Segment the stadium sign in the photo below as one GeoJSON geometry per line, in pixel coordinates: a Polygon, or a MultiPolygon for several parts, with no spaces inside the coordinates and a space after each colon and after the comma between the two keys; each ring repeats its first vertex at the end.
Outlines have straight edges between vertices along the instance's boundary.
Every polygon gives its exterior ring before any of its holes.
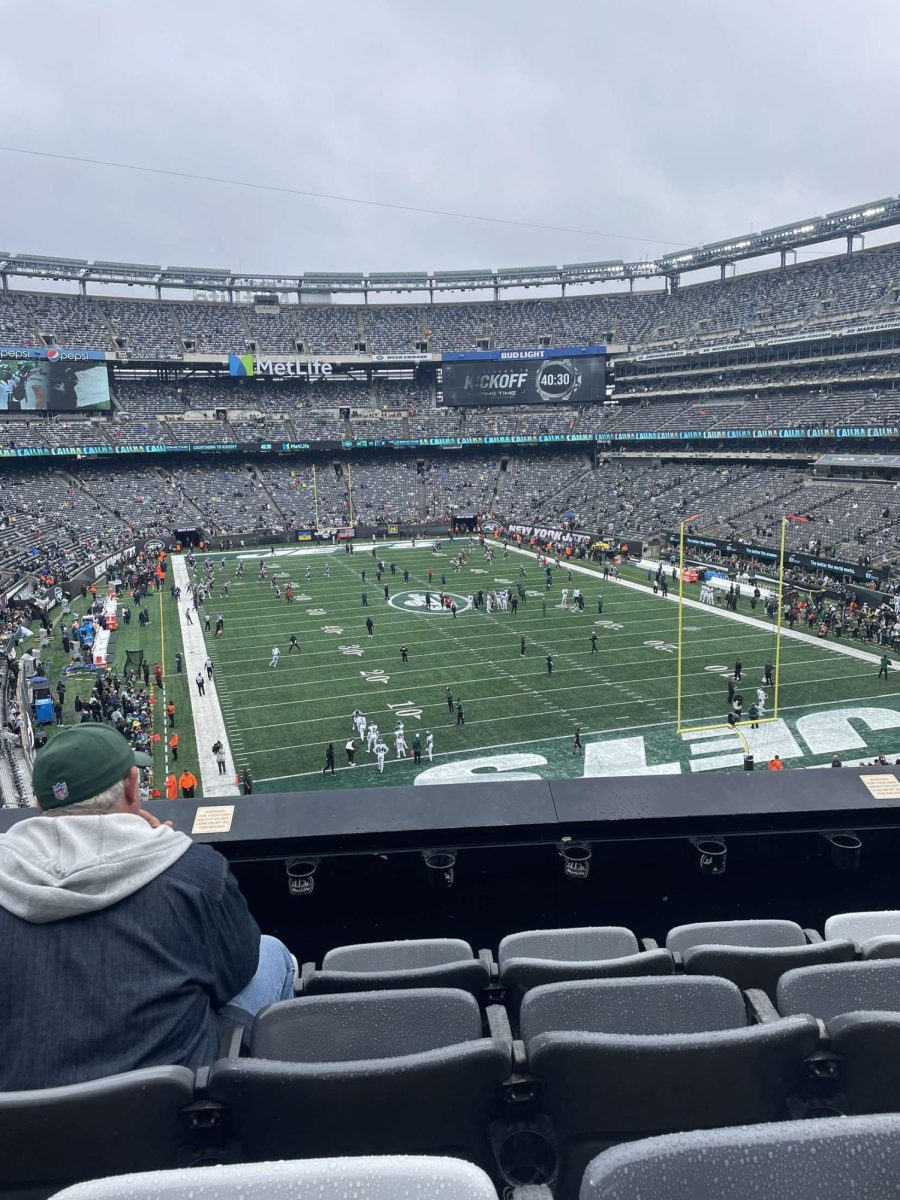
{"type": "Polygon", "coordinates": [[[253,354],[233,354],[229,355],[229,374],[238,377],[262,377],[267,378],[286,377],[313,380],[330,377],[336,369],[336,364],[318,359],[291,357],[260,356],[253,354]]]}
{"type": "Polygon", "coordinates": [[[99,351],[52,347],[48,348],[24,347],[0,347],[0,360],[43,360],[51,363],[64,362],[106,361],[106,352],[99,351]]]}

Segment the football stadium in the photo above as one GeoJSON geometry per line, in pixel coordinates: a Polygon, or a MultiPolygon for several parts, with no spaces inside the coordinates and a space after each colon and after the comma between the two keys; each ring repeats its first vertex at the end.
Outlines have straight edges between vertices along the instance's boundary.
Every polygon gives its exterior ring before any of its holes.
{"type": "MultiPolygon", "coordinates": [[[[747,1196],[895,1200],[900,1187],[900,200],[824,170],[826,144],[780,146],[760,113],[748,118],[769,154],[796,154],[796,174],[778,195],[816,198],[754,221],[739,190],[704,203],[699,164],[653,165],[693,198],[695,242],[586,232],[581,208],[502,205],[492,182],[458,204],[424,142],[434,116],[395,96],[368,55],[376,17],[361,14],[345,45],[362,92],[321,90],[244,62],[249,91],[204,98],[235,140],[258,105],[261,133],[322,148],[330,103],[353,123],[368,103],[421,152],[414,171],[377,160],[396,204],[358,187],[318,173],[252,178],[254,154],[229,174],[153,100],[145,111],[197,160],[154,159],[155,131],[116,151],[100,123],[79,141],[83,96],[53,150],[22,148],[50,124],[42,108],[0,159],[22,186],[0,203],[6,245],[28,244],[49,228],[48,254],[0,250],[0,946],[7,956],[0,993],[0,1197],[370,1200],[738,1200],[747,1196]],[[234,240],[233,266],[181,267],[137,260],[213,261],[220,240],[234,240]],[[304,97],[302,119],[279,96],[304,97]]],[[[436,48],[437,20],[409,32],[389,3],[391,37],[434,56],[434,79],[452,82],[440,115],[471,137],[470,101],[436,48]]],[[[513,133],[542,97],[561,131],[575,104],[541,88],[509,109],[513,133]]],[[[144,83],[103,67],[139,123],[144,83]]],[[[139,62],[154,62],[128,2],[119,12],[139,62]]],[[[648,183],[634,220],[670,219],[648,183]]],[[[526,63],[527,0],[505,69],[526,63]]],[[[748,152],[760,196],[768,168],[750,139],[748,152]]],[[[612,183],[596,204],[628,211],[612,183]]],[[[586,41],[599,36],[597,14],[581,13],[586,41]]],[[[743,120],[750,101],[727,96],[726,111],[743,120]]],[[[203,89],[184,71],[185,105],[203,89]]],[[[199,54],[206,31],[184,14],[199,54]]],[[[309,66],[330,84],[339,63],[309,66]]]]}

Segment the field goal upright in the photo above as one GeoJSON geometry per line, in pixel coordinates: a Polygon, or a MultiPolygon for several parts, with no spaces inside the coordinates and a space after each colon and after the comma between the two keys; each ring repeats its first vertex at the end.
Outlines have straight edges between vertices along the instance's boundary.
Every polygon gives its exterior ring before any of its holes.
{"type": "MultiPolygon", "coordinates": [[[[739,724],[732,725],[727,720],[715,720],[701,724],[685,718],[684,705],[686,680],[691,677],[685,674],[685,660],[684,645],[686,600],[684,586],[686,527],[699,518],[695,513],[682,520],[679,527],[678,561],[677,678],[676,703],[676,733],[689,735],[720,730],[732,730],[744,744],[745,752],[749,753],[749,744],[739,724]]],[[[776,617],[773,629],[773,679],[770,714],[759,718],[758,725],[771,724],[778,720],[780,703],[780,684],[786,533],[789,520],[806,522],[807,518],[786,513],[781,519],[780,539],[777,572],[776,617]]],[[[745,710],[742,719],[746,724],[748,714],[745,710]]]]}

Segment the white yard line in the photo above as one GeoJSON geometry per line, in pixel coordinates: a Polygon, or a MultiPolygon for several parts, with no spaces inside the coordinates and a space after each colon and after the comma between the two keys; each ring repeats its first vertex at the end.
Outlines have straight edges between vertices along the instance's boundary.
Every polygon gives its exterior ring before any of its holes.
{"type": "Polygon", "coordinates": [[[190,691],[192,714],[197,748],[198,768],[204,798],[240,795],[240,789],[236,783],[236,771],[215,682],[206,678],[204,664],[208,655],[199,614],[190,625],[185,621],[184,606],[191,601],[187,589],[189,581],[187,568],[182,556],[171,556],[173,583],[181,589],[182,599],[177,604],[184,654],[184,665],[190,691]],[[225,749],[225,775],[220,774],[215,758],[210,749],[216,740],[222,741],[225,749]],[[205,682],[205,696],[196,695],[195,677],[199,672],[203,675],[205,682]]]}

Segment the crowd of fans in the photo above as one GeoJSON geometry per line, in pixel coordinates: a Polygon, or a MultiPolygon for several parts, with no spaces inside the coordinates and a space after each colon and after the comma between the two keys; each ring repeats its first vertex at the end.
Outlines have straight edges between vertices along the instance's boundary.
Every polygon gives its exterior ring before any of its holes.
{"type": "Polygon", "coordinates": [[[557,345],[615,342],[631,345],[670,344],[728,334],[757,334],[802,326],[823,328],[859,315],[897,314],[900,246],[890,245],[777,270],[753,272],[722,281],[691,283],[687,276],[676,291],[625,291],[561,299],[382,305],[286,303],[277,307],[175,300],[155,301],[10,292],[0,296],[0,332],[15,344],[38,344],[50,336],[63,345],[169,358],[189,353],[243,352],[253,347],[264,353],[296,353],[300,346],[308,353],[352,353],[360,345],[370,352],[413,351],[424,341],[435,351],[471,349],[486,339],[499,346],[536,346],[547,336],[557,345]]]}

